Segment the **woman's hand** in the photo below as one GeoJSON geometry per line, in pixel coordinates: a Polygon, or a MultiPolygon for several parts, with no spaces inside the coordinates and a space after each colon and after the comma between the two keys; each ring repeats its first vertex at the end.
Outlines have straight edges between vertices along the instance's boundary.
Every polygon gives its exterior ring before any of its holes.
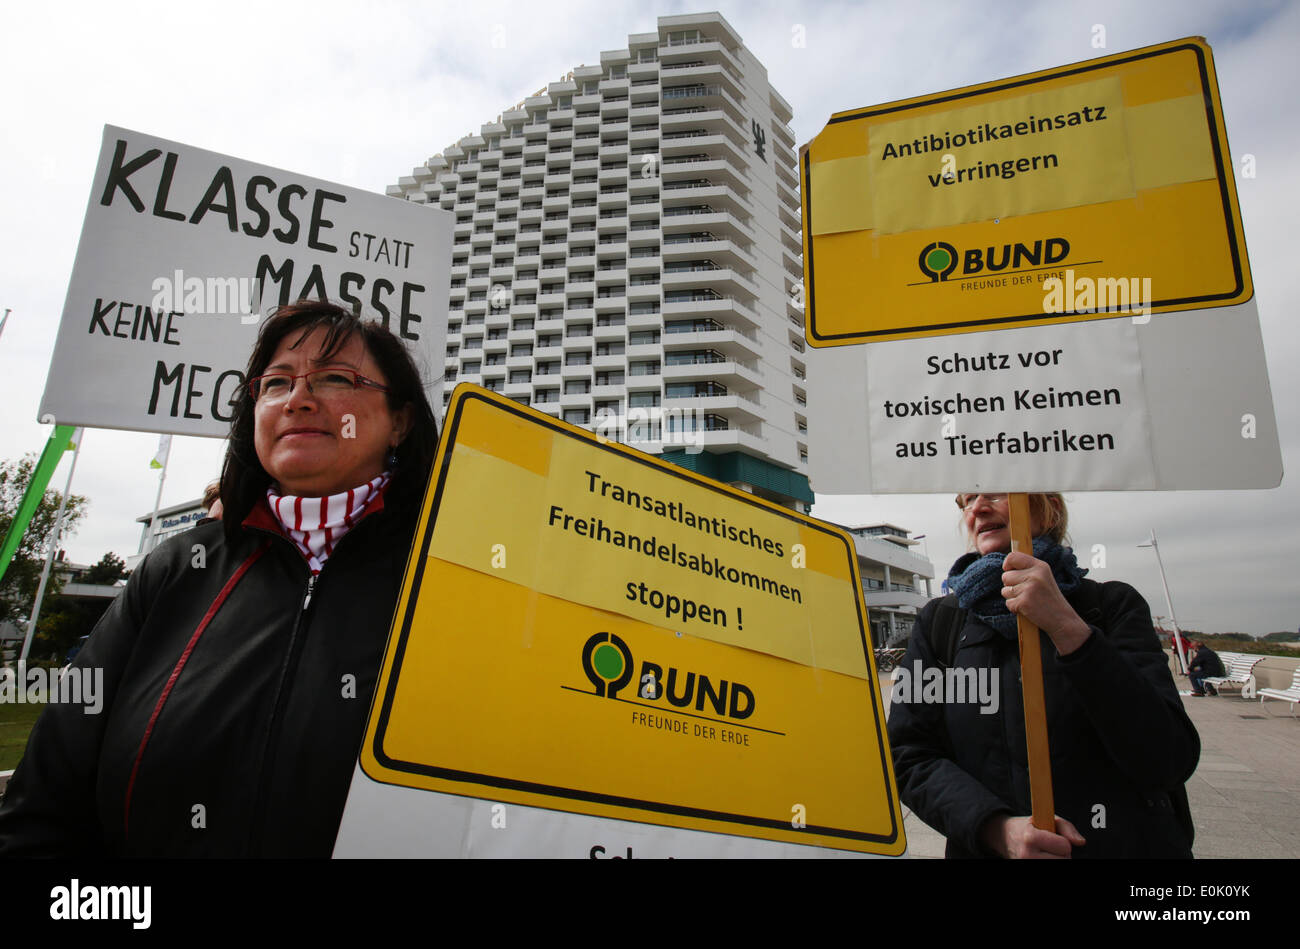
{"type": "Polygon", "coordinates": [[[1041,830],[1034,826],[1030,817],[1010,817],[1006,815],[998,815],[985,822],[980,833],[986,845],[1000,856],[1011,859],[1069,859],[1073,848],[1087,843],[1072,823],[1058,816],[1055,817],[1055,833],[1041,830]]]}
{"type": "Polygon", "coordinates": [[[1072,608],[1059,589],[1048,564],[1021,551],[1014,551],[1006,555],[1003,566],[1003,588],[1001,592],[1011,613],[1024,616],[1050,636],[1060,655],[1067,655],[1082,646],[1091,634],[1091,629],[1072,608]]]}

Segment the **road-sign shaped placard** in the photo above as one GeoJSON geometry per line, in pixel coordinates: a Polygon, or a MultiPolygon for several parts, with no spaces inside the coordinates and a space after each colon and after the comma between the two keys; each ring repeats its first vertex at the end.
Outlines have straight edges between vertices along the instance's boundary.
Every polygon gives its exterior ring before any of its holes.
{"type": "Polygon", "coordinates": [[[1118,313],[1152,313],[1241,304],[1253,293],[1212,55],[1204,39],[1191,38],[1072,65],[835,115],[801,154],[807,339],[818,347],[1098,319],[1118,313]]]}
{"type": "Polygon", "coordinates": [[[905,844],[853,545],[845,532],[604,439],[474,386],[460,386],[453,396],[359,762],[367,779],[401,787],[717,834],[880,854],[901,854],[905,844]]]}

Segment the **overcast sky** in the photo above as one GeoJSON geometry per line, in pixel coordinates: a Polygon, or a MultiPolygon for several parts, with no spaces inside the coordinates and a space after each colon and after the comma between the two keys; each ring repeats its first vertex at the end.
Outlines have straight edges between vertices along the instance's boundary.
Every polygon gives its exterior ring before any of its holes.
{"type": "MultiPolygon", "coordinates": [[[[654,31],[656,16],[720,8],[794,109],[793,127],[800,144],[815,136],[831,113],[1042,69],[1191,35],[1205,36],[1214,50],[1229,138],[1237,168],[1246,153],[1255,156],[1256,178],[1237,179],[1286,470],[1297,462],[1300,342],[1286,280],[1297,273],[1300,178],[1300,5],[1282,2],[1014,3],[931,2],[659,4],[600,2],[505,3],[501,2],[277,3],[29,4],[7,8],[0,43],[0,77],[7,130],[0,156],[0,307],[14,310],[0,342],[0,379],[7,405],[0,417],[0,458],[41,450],[49,430],[35,422],[105,123],[380,193],[418,163],[578,64],[598,63],[600,50],[623,48],[628,33],[654,31]],[[1104,26],[1106,49],[1092,47],[1097,24],[1104,26]]],[[[1073,494],[1069,496],[1076,549],[1106,546],[1107,566],[1093,577],[1128,579],[1148,598],[1154,614],[1167,614],[1154,557],[1135,546],[1156,529],[1180,625],[1210,631],[1270,632],[1300,626],[1295,570],[1300,562],[1300,493],[1292,476],[1273,491],[1073,494]]],[[[94,430],[86,435],[73,490],[90,498],[89,516],[65,547],[77,562],[137,551],[137,516],[152,511],[158,480],[148,466],[157,436],[94,430]]],[[[843,522],[889,521],[921,534],[941,576],[963,549],[955,508],[948,496],[821,497],[814,514],[843,522]]],[[[183,437],[174,443],[163,505],[193,499],[220,469],[221,442],[183,437]]]]}

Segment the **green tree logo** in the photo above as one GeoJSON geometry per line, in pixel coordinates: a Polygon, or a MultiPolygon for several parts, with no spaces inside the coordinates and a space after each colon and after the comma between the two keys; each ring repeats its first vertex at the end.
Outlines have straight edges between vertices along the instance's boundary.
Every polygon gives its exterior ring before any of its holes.
{"type": "Polygon", "coordinates": [[[958,253],[955,247],[947,242],[938,241],[927,245],[922,249],[918,261],[919,269],[933,282],[944,281],[956,268],[958,260],[958,253]]]}
{"type": "Polygon", "coordinates": [[[582,653],[582,662],[585,674],[594,687],[597,695],[612,698],[631,681],[633,673],[633,658],[630,650],[624,641],[616,635],[608,632],[599,632],[590,636],[584,645],[582,653]]]}

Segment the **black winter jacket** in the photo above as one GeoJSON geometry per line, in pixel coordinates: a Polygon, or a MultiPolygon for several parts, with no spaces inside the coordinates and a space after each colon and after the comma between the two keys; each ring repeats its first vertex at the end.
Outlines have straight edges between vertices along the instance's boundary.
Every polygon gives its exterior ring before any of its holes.
{"type": "MultiPolygon", "coordinates": [[[[1191,857],[1191,844],[1175,812],[1186,800],[1182,785],[1196,769],[1200,740],[1178,697],[1144,599],[1127,583],[1109,582],[1097,586],[1098,615],[1085,615],[1077,592],[1068,599],[1092,628],[1092,635],[1079,649],[1062,659],[1046,634],[1040,632],[1055,811],[1075,826],[1088,843],[1072,851],[1076,857],[1191,857]]],[[[900,797],[923,821],[948,837],[947,857],[992,856],[978,836],[982,823],[996,814],[1029,815],[1031,806],[1017,636],[995,631],[968,613],[953,662],[955,670],[997,670],[1000,701],[996,714],[983,714],[976,703],[946,704],[892,700],[888,728],[900,797]]],[[[900,669],[940,667],[926,631],[935,618],[937,599],[921,610],[900,669]]]]}
{"type": "Polygon", "coordinates": [[[332,852],[402,578],[415,520],[382,509],[382,498],[338,544],[313,584],[306,560],[283,534],[264,503],[253,510],[237,543],[227,544],[220,523],[203,524],[163,544],[143,562],[90,636],[74,666],[104,669],[103,711],[88,716],[79,705],[51,705],[41,714],[0,808],[0,856],[329,856],[332,852]]]}
{"type": "Polygon", "coordinates": [[[1208,646],[1202,646],[1196,653],[1189,667],[1189,672],[1199,677],[1218,677],[1226,675],[1221,657],[1208,646]]]}

